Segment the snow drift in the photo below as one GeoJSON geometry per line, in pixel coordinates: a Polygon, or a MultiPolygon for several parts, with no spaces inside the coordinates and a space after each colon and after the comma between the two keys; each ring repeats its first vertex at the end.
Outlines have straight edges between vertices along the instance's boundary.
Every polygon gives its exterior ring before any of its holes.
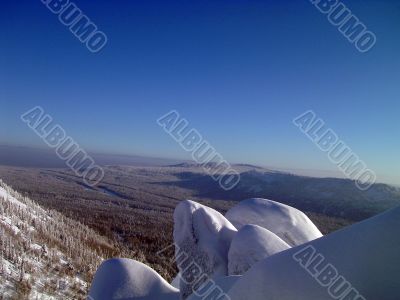
{"type": "Polygon", "coordinates": [[[275,234],[268,230],[256,225],[246,225],[241,228],[233,239],[228,254],[228,262],[229,260],[228,271],[229,275],[242,275],[256,263],[272,255],[290,248],[290,246],[275,234]]]}
{"type": "Polygon", "coordinates": [[[269,230],[278,236],[287,243],[292,246],[296,246],[318,238],[322,236],[322,234],[309,218],[302,212],[292,207],[270,200],[258,198],[253,198],[242,201],[228,211],[224,216],[238,229],[247,224],[251,224],[258,225],[269,230]]]}
{"type": "Polygon", "coordinates": [[[210,290],[212,289],[207,286],[200,286],[198,290],[197,290],[186,300],[206,300],[204,299],[210,300],[214,299],[223,300],[230,300],[226,294],[237,281],[241,276],[228,276],[224,277],[220,277],[216,279],[213,283],[216,288],[214,291],[218,291],[212,296],[210,290]]]}

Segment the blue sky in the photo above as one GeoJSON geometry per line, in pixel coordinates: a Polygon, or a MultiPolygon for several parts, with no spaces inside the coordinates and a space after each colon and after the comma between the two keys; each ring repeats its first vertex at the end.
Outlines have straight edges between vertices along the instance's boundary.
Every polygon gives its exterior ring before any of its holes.
{"type": "Polygon", "coordinates": [[[93,54],[39,1],[6,1],[0,13],[0,30],[2,45],[0,49],[0,90],[1,112],[0,144],[44,147],[43,142],[18,118],[22,113],[36,105],[42,106],[84,149],[99,152],[146,155],[161,157],[185,158],[190,157],[156,124],[156,119],[172,109],[178,110],[229,162],[243,162],[290,169],[337,170],[323,153],[292,124],[292,118],[311,108],[377,173],[379,181],[400,183],[399,135],[400,89],[400,3],[396,1],[349,1],[343,2],[377,35],[377,43],[371,51],[362,54],[308,1],[95,1],[74,1],[77,5],[108,37],[108,44],[101,52],[93,54]]]}

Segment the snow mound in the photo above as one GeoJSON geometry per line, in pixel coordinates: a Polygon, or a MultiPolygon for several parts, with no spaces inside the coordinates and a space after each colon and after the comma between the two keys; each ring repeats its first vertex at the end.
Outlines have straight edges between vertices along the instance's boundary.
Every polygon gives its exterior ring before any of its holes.
{"type": "Polygon", "coordinates": [[[270,256],[290,248],[290,246],[275,234],[268,230],[257,225],[246,225],[241,228],[233,239],[229,250],[228,257],[229,264],[228,265],[228,271],[229,275],[239,275],[243,274],[255,264],[259,261],[264,259],[270,256]]]}
{"type": "Polygon", "coordinates": [[[102,300],[124,299],[128,300],[141,299],[155,300],[159,299],[172,300],[179,300],[179,291],[167,283],[161,276],[148,266],[134,260],[121,258],[107,260],[101,264],[95,275],[89,294],[89,299],[102,300]]]}
{"type": "MultiPolygon", "coordinates": [[[[185,279],[185,270],[190,263],[194,263],[200,268],[200,272],[207,275],[212,278],[228,275],[228,253],[232,239],[238,230],[221,214],[213,209],[189,200],[186,200],[179,203],[174,212],[174,240],[176,248],[176,259],[178,267],[183,279],[185,279]],[[182,263],[182,257],[186,259],[182,263]]],[[[180,288],[183,299],[187,298],[193,292],[194,288],[193,284],[189,283],[191,280],[180,280],[180,288]]]]}
{"type": "Polygon", "coordinates": [[[400,280],[400,236],[399,232],[400,224],[400,207],[390,211],[354,225],[350,226],[321,238],[277,254],[258,263],[239,279],[235,285],[230,289],[228,294],[232,300],[294,300],[321,300],[344,299],[354,300],[371,299],[398,300],[400,280]],[[328,269],[339,274],[335,277],[329,276],[325,277],[321,275],[328,269]]]}
{"type": "Polygon", "coordinates": [[[322,234],[309,218],[302,212],[292,207],[270,200],[258,198],[253,198],[242,201],[227,212],[224,216],[238,229],[247,224],[251,224],[258,225],[271,231],[291,246],[297,246],[315,239],[320,238],[322,234]]]}

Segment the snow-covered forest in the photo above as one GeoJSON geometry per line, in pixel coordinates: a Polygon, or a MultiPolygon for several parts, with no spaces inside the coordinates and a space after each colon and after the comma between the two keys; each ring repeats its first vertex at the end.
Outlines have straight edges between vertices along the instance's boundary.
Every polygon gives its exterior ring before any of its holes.
{"type": "Polygon", "coordinates": [[[53,210],[44,209],[28,198],[15,191],[0,180],[0,299],[86,299],[88,285],[94,272],[103,259],[115,255],[115,249],[116,245],[87,227],[76,221],[72,220],[53,210]]]}

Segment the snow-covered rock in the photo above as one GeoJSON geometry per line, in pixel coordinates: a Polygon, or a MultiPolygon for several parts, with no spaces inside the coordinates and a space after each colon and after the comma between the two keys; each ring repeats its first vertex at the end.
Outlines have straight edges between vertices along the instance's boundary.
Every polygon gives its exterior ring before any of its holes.
{"type": "Polygon", "coordinates": [[[97,271],[93,280],[89,295],[89,299],[100,300],[115,300],[119,299],[132,300],[138,299],[155,300],[179,300],[179,290],[173,287],[164,280],[161,276],[148,266],[134,260],[121,258],[119,259],[111,259],[103,262],[97,271]]]}
{"type": "Polygon", "coordinates": [[[178,267],[183,279],[180,282],[180,289],[183,299],[187,298],[193,291],[193,284],[189,280],[185,280],[187,275],[192,276],[187,271],[187,266],[194,263],[200,268],[199,274],[206,274],[210,278],[214,278],[228,275],[228,253],[232,239],[238,230],[221,214],[213,209],[189,200],[179,203],[174,212],[174,240],[176,247],[176,256],[178,267]],[[184,260],[181,258],[188,258],[184,260]]]}
{"type": "Polygon", "coordinates": [[[400,281],[399,277],[400,271],[400,207],[375,217],[320,238],[316,238],[320,233],[304,214],[295,209],[269,200],[259,199],[250,199],[241,203],[228,213],[235,224],[241,228],[238,232],[230,222],[215,210],[191,201],[183,201],[177,207],[174,213],[174,237],[176,245],[176,256],[180,273],[174,280],[174,284],[180,283],[180,290],[170,285],[153,270],[138,262],[127,259],[116,259],[105,262],[96,273],[90,292],[91,299],[100,300],[104,299],[145,300],[161,299],[172,300],[179,299],[198,300],[202,299],[235,300],[329,300],[333,299],[348,300],[363,300],[367,299],[398,300],[400,281]],[[291,248],[279,235],[301,245],[291,248]],[[242,273],[242,276],[226,276],[229,266],[229,273],[242,273]],[[194,275],[206,275],[203,281],[194,275]],[[257,223],[249,226],[243,222],[257,223]],[[196,268],[187,268],[189,264],[196,268]],[[311,240],[302,244],[300,241],[311,240]]]}
{"type": "Polygon", "coordinates": [[[242,201],[227,212],[224,216],[238,229],[247,224],[251,224],[258,225],[269,230],[278,236],[287,243],[292,246],[296,246],[318,238],[322,236],[322,234],[309,218],[302,212],[292,207],[270,200],[258,198],[253,198],[242,201]]]}
{"type": "Polygon", "coordinates": [[[228,265],[228,271],[229,275],[239,275],[243,274],[255,264],[259,261],[264,259],[270,256],[290,248],[289,245],[275,234],[268,230],[257,225],[244,225],[238,232],[233,239],[229,250],[228,257],[229,264],[228,265]]]}
{"type": "Polygon", "coordinates": [[[370,299],[399,300],[400,271],[400,207],[390,211],[305,244],[282,252],[272,256],[258,263],[240,278],[234,286],[230,289],[228,294],[232,300],[294,300],[325,300],[340,299],[359,300],[370,299]],[[323,271],[337,272],[337,276],[322,277],[323,271]],[[343,276],[347,282],[343,280],[343,276]]]}

